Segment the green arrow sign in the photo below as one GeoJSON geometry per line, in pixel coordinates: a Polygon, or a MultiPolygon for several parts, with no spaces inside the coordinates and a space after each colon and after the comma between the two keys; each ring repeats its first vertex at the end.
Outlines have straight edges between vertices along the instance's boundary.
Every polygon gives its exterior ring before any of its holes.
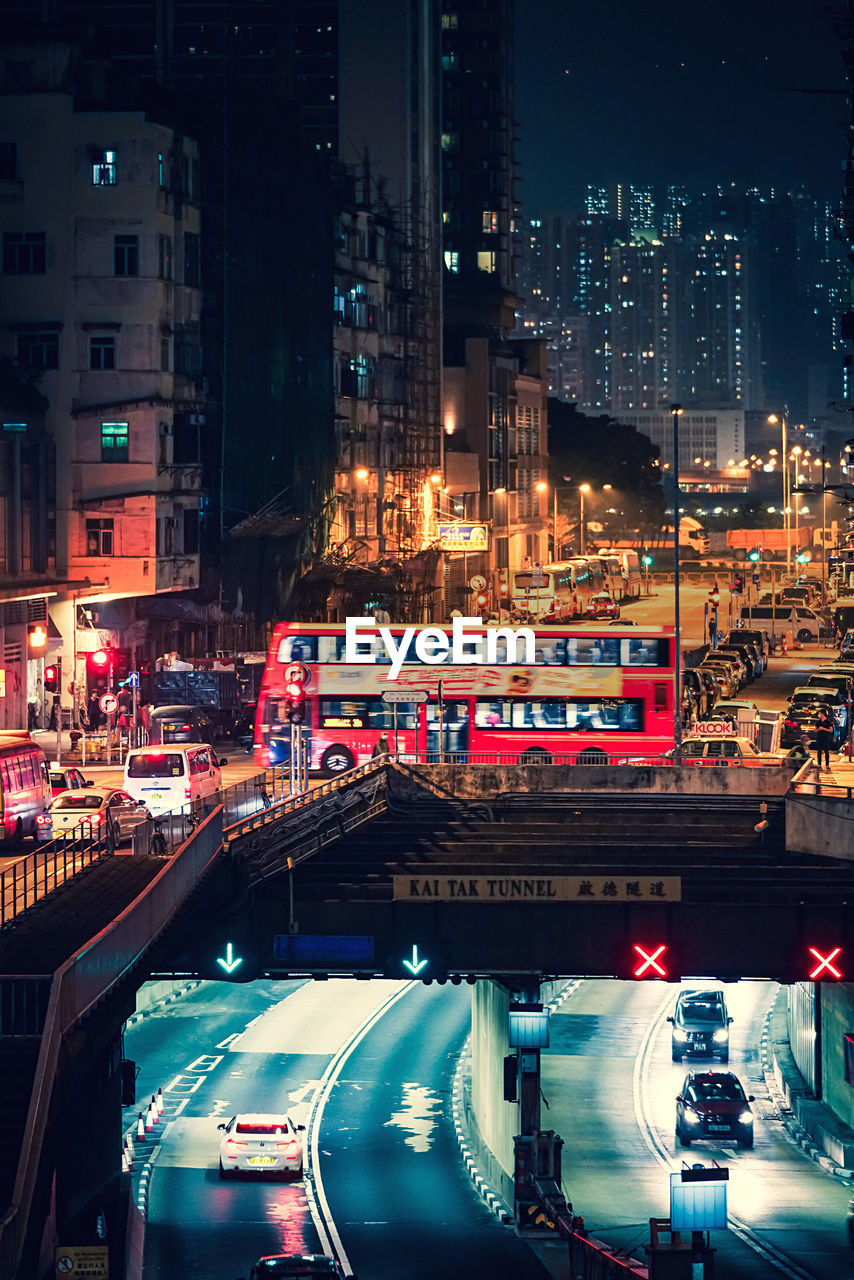
{"type": "Polygon", "coordinates": [[[242,963],[242,957],[235,957],[233,953],[233,944],[229,942],[226,949],[226,958],[218,957],[217,962],[228,975],[232,974],[242,963]]]}
{"type": "Polygon", "coordinates": [[[417,944],[413,944],[411,959],[404,959],[402,963],[415,977],[429,962],[425,957],[419,961],[417,944]]]}

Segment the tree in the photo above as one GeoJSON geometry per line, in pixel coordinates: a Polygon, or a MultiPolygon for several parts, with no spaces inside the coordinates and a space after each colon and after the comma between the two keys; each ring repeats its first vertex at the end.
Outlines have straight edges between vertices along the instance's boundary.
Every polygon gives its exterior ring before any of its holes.
{"type": "MultiPolygon", "coordinates": [[[[633,427],[623,424],[606,414],[594,418],[579,412],[576,405],[549,398],[549,475],[552,491],[589,484],[592,490],[585,506],[585,522],[601,523],[605,537],[626,538],[636,532],[646,539],[658,532],[666,521],[666,503],[661,481],[658,448],[633,427]],[[613,487],[603,493],[605,484],[613,487]]],[[[568,511],[568,527],[578,524],[577,504],[571,504],[568,511]]],[[[561,528],[561,500],[559,495],[558,545],[566,536],[566,527],[561,528]]]]}

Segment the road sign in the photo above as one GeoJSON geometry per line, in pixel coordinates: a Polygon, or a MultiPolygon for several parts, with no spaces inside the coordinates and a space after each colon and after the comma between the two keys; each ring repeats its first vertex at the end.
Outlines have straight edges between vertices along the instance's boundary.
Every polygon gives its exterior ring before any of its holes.
{"type": "Polygon", "coordinates": [[[228,942],[226,949],[226,957],[217,957],[217,963],[227,974],[231,975],[242,963],[242,957],[235,957],[232,942],[228,942]]]}
{"type": "Polygon", "coordinates": [[[407,704],[421,704],[429,701],[429,692],[421,690],[388,690],[381,693],[381,699],[388,704],[402,703],[407,704]]]}
{"type": "Polygon", "coordinates": [[[411,959],[404,959],[402,963],[405,968],[410,971],[414,977],[421,972],[429,962],[426,957],[419,959],[417,944],[413,944],[411,959]]]}
{"type": "Polygon", "coordinates": [[[295,662],[288,665],[285,670],[285,681],[304,684],[308,683],[309,674],[307,668],[301,663],[295,662]]]}
{"type": "Polygon", "coordinates": [[[100,696],[99,702],[99,706],[102,712],[108,715],[114,713],[118,707],[118,700],[115,694],[107,692],[100,696]]]}
{"type": "Polygon", "coordinates": [[[705,736],[720,735],[724,736],[737,734],[737,727],[725,721],[706,721],[696,723],[692,732],[705,736]]]}
{"type": "Polygon", "coordinates": [[[140,687],[140,676],[138,671],[129,671],[127,678],[126,683],[129,688],[134,689],[140,687]]]}
{"type": "Polygon", "coordinates": [[[469,586],[472,591],[477,591],[485,589],[487,585],[487,580],[485,576],[481,574],[474,574],[469,580],[469,586]]]}

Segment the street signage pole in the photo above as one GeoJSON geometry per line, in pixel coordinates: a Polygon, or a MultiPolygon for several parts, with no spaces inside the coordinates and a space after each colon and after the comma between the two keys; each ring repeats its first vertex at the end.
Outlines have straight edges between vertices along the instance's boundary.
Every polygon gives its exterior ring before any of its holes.
{"type": "Polygon", "coordinates": [[[675,634],[674,657],[674,757],[676,765],[681,762],[682,725],[681,720],[681,650],[680,627],[680,584],[679,539],[680,508],[679,471],[679,433],[678,429],[679,417],[683,413],[682,405],[671,403],[672,429],[674,500],[674,612],[675,634]]]}

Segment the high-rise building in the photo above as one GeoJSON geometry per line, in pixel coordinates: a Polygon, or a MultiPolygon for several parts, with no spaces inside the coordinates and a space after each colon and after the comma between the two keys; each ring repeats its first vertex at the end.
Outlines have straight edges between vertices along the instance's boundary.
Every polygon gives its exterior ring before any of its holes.
{"type": "Polygon", "coordinates": [[[489,551],[479,556],[449,556],[445,575],[446,599],[461,608],[467,603],[467,574],[476,569],[492,576],[493,602],[499,606],[512,570],[543,561],[547,554],[546,410],[547,396],[545,345],[540,339],[509,339],[518,305],[514,265],[515,197],[513,87],[513,5],[511,0],[442,0],[443,150],[444,425],[447,514],[451,520],[478,519],[492,531],[489,551]]]}
{"type": "Polygon", "coordinates": [[[655,231],[634,231],[626,242],[617,241],[611,250],[610,265],[611,301],[608,330],[611,357],[609,407],[615,414],[627,409],[648,409],[669,403],[683,395],[680,363],[681,355],[682,261],[680,244],[671,240],[662,241],[655,231]]]}
{"type": "Polygon", "coordinates": [[[701,235],[690,239],[686,250],[685,353],[683,359],[684,397],[688,403],[740,407],[748,410],[761,409],[764,403],[759,342],[759,327],[756,319],[751,272],[751,252],[748,238],[714,225],[701,235]]]}

